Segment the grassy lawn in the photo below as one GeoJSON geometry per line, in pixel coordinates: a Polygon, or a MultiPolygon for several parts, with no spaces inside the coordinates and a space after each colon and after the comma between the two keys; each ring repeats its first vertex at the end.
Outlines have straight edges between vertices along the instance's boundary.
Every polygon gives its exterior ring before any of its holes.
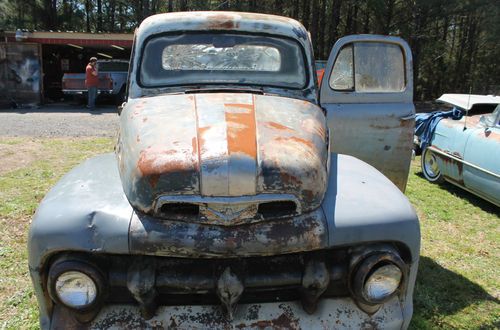
{"type": "MultiPolygon", "coordinates": [[[[411,327],[415,329],[453,328],[490,329],[500,328],[500,244],[499,209],[451,185],[432,185],[420,176],[419,158],[413,162],[407,192],[421,219],[422,241],[421,261],[414,300],[415,312],[411,327]]],[[[0,329],[38,328],[38,314],[35,299],[28,274],[26,244],[29,222],[39,202],[51,186],[68,170],[90,156],[113,150],[113,139],[102,138],[45,139],[10,138],[0,138],[0,157],[4,163],[15,161],[17,166],[0,166],[0,278],[0,329]],[[16,149],[27,154],[24,158],[16,149]]]]}

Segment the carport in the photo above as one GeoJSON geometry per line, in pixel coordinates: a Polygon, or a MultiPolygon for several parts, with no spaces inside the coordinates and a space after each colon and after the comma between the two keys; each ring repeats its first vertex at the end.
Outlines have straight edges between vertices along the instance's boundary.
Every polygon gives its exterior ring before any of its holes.
{"type": "Polygon", "coordinates": [[[61,89],[61,80],[64,73],[83,73],[89,58],[95,56],[101,59],[129,59],[134,34],[110,33],[54,32],[31,32],[19,30],[15,32],[5,32],[0,43],[0,90],[0,99],[7,101],[2,105],[23,104],[36,104],[51,100],[60,100],[63,96],[61,89]]]}

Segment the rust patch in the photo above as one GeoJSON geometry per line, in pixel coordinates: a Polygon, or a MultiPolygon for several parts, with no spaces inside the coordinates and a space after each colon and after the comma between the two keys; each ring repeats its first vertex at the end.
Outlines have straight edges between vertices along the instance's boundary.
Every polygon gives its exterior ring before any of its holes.
{"type": "Polygon", "coordinates": [[[159,180],[160,176],[159,174],[154,174],[149,177],[149,181],[152,188],[155,189],[159,180]]]}
{"type": "Polygon", "coordinates": [[[235,21],[235,17],[229,15],[219,14],[218,15],[210,16],[209,25],[205,28],[215,30],[222,29],[227,30],[234,29],[239,27],[239,23],[235,21]]]}
{"type": "Polygon", "coordinates": [[[499,134],[496,132],[491,130],[491,128],[488,130],[480,131],[478,134],[479,137],[483,138],[487,138],[488,140],[499,141],[500,141],[500,134],[499,134]]]}
{"type": "Polygon", "coordinates": [[[300,186],[302,183],[302,181],[298,178],[297,177],[286,172],[282,172],[281,171],[280,176],[284,184],[300,187],[300,186]]]}
{"type": "Polygon", "coordinates": [[[198,140],[199,142],[197,146],[200,157],[203,155],[206,150],[205,146],[206,142],[206,140],[204,137],[205,133],[212,127],[208,126],[206,127],[199,127],[198,130],[198,140]]]}
{"type": "Polygon", "coordinates": [[[282,130],[292,131],[292,129],[288,127],[275,122],[267,122],[264,124],[275,129],[282,130]]]}
{"type": "Polygon", "coordinates": [[[148,177],[152,187],[155,188],[159,180],[161,175],[165,174],[189,172],[194,171],[197,166],[197,160],[192,155],[191,150],[177,150],[173,149],[169,150],[155,150],[149,147],[148,149],[141,151],[137,166],[144,177],[148,177]]]}
{"type": "Polygon", "coordinates": [[[279,137],[274,140],[279,141],[293,141],[300,144],[304,145],[312,149],[313,147],[314,149],[314,145],[312,141],[297,137],[293,136],[291,137],[279,137]]]}
{"type": "Polygon", "coordinates": [[[313,200],[315,196],[315,193],[311,190],[303,190],[302,192],[306,199],[309,200],[313,200]]]}
{"type": "Polygon", "coordinates": [[[307,119],[302,122],[301,126],[303,130],[311,134],[315,134],[319,136],[322,140],[325,140],[326,136],[325,128],[324,125],[321,125],[320,122],[312,119],[307,119]]]}
{"type": "MultiPolygon", "coordinates": [[[[459,178],[458,182],[462,184],[463,184],[463,163],[454,160],[450,158],[440,154],[436,153],[433,154],[449,167],[456,166],[459,178]]],[[[462,159],[462,156],[458,153],[453,153],[452,155],[458,158],[462,159]]],[[[433,147],[445,153],[449,154],[450,153],[434,146],[433,147]]]]}
{"type": "Polygon", "coordinates": [[[238,104],[226,103],[225,106],[231,108],[237,109],[242,111],[230,112],[226,111],[225,116],[227,127],[227,141],[229,154],[238,153],[242,153],[256,160],[257,154],[256,127],[254,104],[238,104]]]}
{"type": "Polygon", "coordinates": [[[194,137],[192,139],[192,155],[195,156],[196,156],[198,148],[197,139],[198,138],[194,137]]]}
{"type": "Polygon", "coordinates": [[[261,329],[300,329],[299,323],[299,319],[293,316],[286,313],[282,313],[279,317],[273,320],[262,320],[249,324],[242,323],[235,326],[238,329],[248,329],[248,328],[252,329],[256,328],[261,329]]]}

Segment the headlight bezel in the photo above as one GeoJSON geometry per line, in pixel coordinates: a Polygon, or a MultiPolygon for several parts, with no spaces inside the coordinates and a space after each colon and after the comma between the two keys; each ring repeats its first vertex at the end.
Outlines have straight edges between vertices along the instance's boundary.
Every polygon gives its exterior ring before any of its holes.
{"type": "Polygon", "coordinates": [[[354,267],[349,278],[349,289],[356,301],[369,306],[373,306],[382,304],[386,302],[403,290],[407,281],[408,267],[401,258],[400,256],[394,253],[385,251],[375,251],[375,252],[365,256],[354,267]],[[394,265],[400,270],[401,276],[398,287],[393,292],[379,299],[373,299],[366,294],[365,286],[368,280],[374,273],[376,271],[386,265],[394,265]]]}
{"type": "Polygon", "coordinates": [[[48,275],[47,283],[49,296],[54,302],[74,311],[84,313],[98,309],[102,305],[107,289],[106,283],[103,275],[98,268],[86,262],[78,260],[63,260],[61,261],[57,261],[51,265],[48,275]],[[82,306],[72,306],[67,304],[60,298],[56,288],[57,281],[60,276],[69,272],[79,272],[90,278],[94,283],[96,290],[96,295],[94,300],[89,304],[82,306]]]}

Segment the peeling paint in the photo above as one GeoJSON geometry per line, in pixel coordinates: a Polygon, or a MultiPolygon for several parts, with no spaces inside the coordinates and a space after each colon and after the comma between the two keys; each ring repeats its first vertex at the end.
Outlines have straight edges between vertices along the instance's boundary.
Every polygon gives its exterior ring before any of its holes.
{"type": "MultiPolygon", "coordinates": [[[[191,95],[168,95],[149,98],[148,103],[137,116],[121,123],[121,142],[125,147],[117,151],[121,165],[120,169],[124,190],[132,204],[141,211],[152,213],[156,198],[172,195],[194,195],[211,197],[240,196],[249,196],[261,194],[292,194],[299,202],[301,211],[313,210],[319,206],[326,187],[327,142],[325,137],[326,121],[320,108],[311,103],[282,97],[236,93],[211,93],[191,95]]],[[[123,109],[123,113],[134,111],[136,103],[132,101],[123,109]]],[[[207,221],[216,220],[221,209],[215,213],[207,214],[207,221]]],[[[249,208],[248,219],[257,219],[249,208]]],[[[235,205],[227,205],[225,209],[235,209],[235,205]]]]}

